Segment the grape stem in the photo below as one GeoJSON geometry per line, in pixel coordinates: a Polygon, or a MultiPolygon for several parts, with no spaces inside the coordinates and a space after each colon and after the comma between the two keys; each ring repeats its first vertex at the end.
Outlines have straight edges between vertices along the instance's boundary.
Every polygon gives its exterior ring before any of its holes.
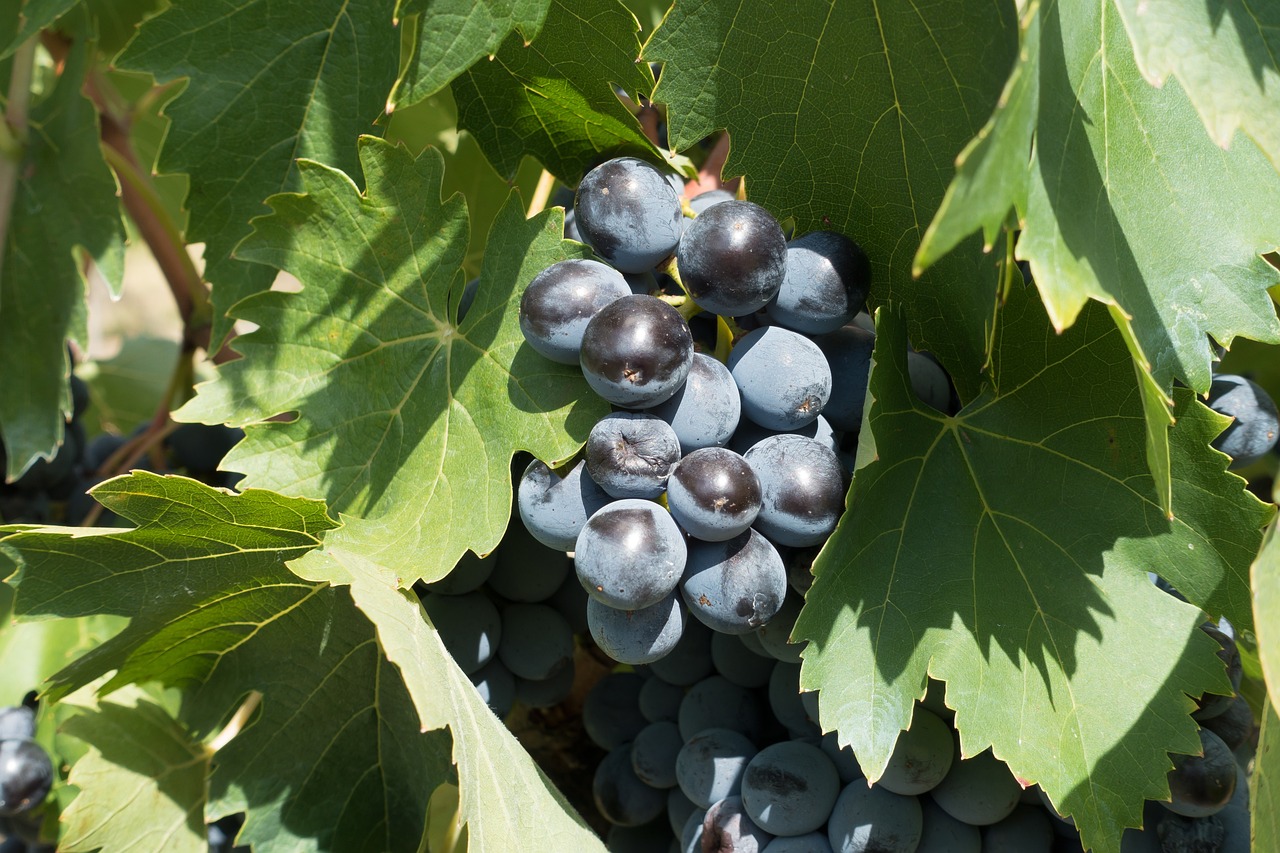
{"type": "Polygon", "coordinates": [[[36,40],[33,36],[18,48],[13,58],[5,115],[0,123],[0,275],[3,271],[3,263],[22,162],[25,155],[28,135],[28,109],[35,56],[36,40]]]}
{"type": "Polygon", "coordinates": [[[658,298],[677,309],[686,322],[703,311],[692,299],[685,295],[663,295],[658,298]]]}
{"type": "Polygon", "coordinates": [[[208,744],[210,752],[215,753],[232,740],[243,728],[261,703],[262,696],[261,692],[255,690],[249,694],[228,723],[208,744]]]}
{"type": "Polygon", "coordinates": [[[555,177],[547,170],[543,168],[529,203],[527,216],[531,217],[543,211],[546,207],[555,183],[555,177]]]}

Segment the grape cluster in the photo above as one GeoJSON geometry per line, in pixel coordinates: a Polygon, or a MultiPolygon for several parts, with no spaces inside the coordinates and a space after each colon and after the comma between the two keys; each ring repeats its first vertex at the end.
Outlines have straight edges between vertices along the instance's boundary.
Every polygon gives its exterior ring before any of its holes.
{"type": "Polygon", "coordinates": [[[54,848],[39,841],[40,820],[31,813],[43,803],[51,788],[54,777],[54,767],[48,754],[34,739],[36,730],[35,713],[32,707],[20,705],[0,709],[0,841],[0,853],[46,853],[54,848]]]}
{"type": "MultiPolygon", "coordinates": [[[[60,524],[81,525],[96,505],[87,492],[104,479],[108,470],[114,473],[118,456],[129,455],[130,448],[146,441],[149,424],[144,423],[127,436],[104,431],[87,440],[83,416],[91,403],[87,383],[72,373],[70,380],[73,404],[72,416],[66,423],[63,441],[50,460],[38,459],[14,482],[0,484],[0,520],[6,523],[60,524]]],[[[216,470],[226,453],[244,436],[242,430],[218,425],[180,424],[161,439],[151,452],[143,454],[129,467],[161,473],[180,472],[211,485],[233,488],[242,476],[216,470]]],[[[97,525],[108,526],[116,520],[113,514],[105,511],[95,520],[97,525]]],[[[0,445],[0,468],[4,465],[6,452],[0,445]]]]}
{"type": "MultiPolygon", "coordinates": [[[[635,158],[616,158],[587,173],[574,195],[572,230],[601,259],[559,261],[537,275],[522,294],[519,323],[529,346],[552,361],[579,365],[589,386],[615,409],[592,427],[581,459],[556,471],[537,459],[527,467],[517,488],[519,517],[535,538],[550,548],[574,552],[575,574],[588,595],[587,622],[596,645],[621,664],[651,664],[671,654],[694,622],[732,636],[761,631],[784,609],[791,552],[821,547],[840,519],[851,461],[848,451],[860,426],[873,333],[851,322],[866,303],[870,264],[857,244],[835,232],[814,232],[788,242],[778,222],[764,208],[719,190],[694,199],[687,213],[670,178],[635,158]],[[739,331],[724,362],[706,352],[726,345],[731,327],[739,331]]],[[[940,378],[942,406],[948,404],[949,382],[934,362],[923,360],[940,378]]]]}
{"type": "Polygon", "coordinates": [[[990,751],[962,760],[950,710],[942,702],[941,683],[931,682],[927,697],[915,707],[910,728],[902,734],[881,779],[870,786],[849,747],[840,748],[834,732],[823,735],[816,721],[816,694],[799,692],[799,664],[767,654],[755,641],[695,627],[683,641],[677,664],[670,656],[652,665],[608,674],[590,690],[583,705],[583,724],[590,738],[607,753],[595,772],[593,791],[598,809],[609,822],[608,848],[616,853],[735,851],[739,853],[935,853],[939,851],[1033,853],[1081,849],[1079,837],[1071,823],[1060,819],[1036,786],[1025,789],[990,751]]]}

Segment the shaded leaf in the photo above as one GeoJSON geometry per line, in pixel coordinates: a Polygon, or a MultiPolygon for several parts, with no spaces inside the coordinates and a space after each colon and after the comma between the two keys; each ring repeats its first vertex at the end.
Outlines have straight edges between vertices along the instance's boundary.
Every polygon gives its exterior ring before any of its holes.
{"type": "Polygon", "coordinates": [[[822,723],[852,744],[869,778],[879,777],[930,676],[945,681],[966,756],[990,747],[1021,779],[1041,784],[1063,814],[1073,815],[1087,847],[1117,850],[1121,826],[1138,824],[1144,798],[1163,798],[1169,752],[1198,750],[1189,694],[1230,691],[1213,642],[1196,628],[1204,614],[1154,588],[1145,573],[1156,570],[1214,616],[1224,613],[1243,630],[1250,623],[1247,569],[1271,510],[1243,491],[1243,482],[1224,472],[1227,459],[1206,446],[1221,423],[1186,392],[1176,395],[1178,422],[1172,433],[1176,521],[1163,514],[1145,461],[1144,420],[1131,362],[1115,325],[1101,306],[1091,307],[1067,333],[1056,335],[1030,289],[1016,285],[998,321],[991,384],[955,417],[945,416],[914,399],[907,377],[903,321],[881,310],[867,426],[874,437],[874,454],[856,474],[848,510],[815,566],[816,580],[794,633],[808,641],[801,682],[820,693],[822,723]]]}
{"type": "Polygon", "coordinates": [[[442,161],[432,149],[417,158],[380,140],[364,138],[360,150],[369,192],[363,197],[345,175],[314,163],[302,164],[306,194],[274,197],[272,215],[258,220],[239,254],[289,270],[305,285],[299,294],[265,293],[242,304],[236,314],[262,327],[235,344],[246,357],[221,367],[218,381],[201,386],[197,397],[179,412],[184,419],[246,426],[246,438],[226,459],[223,466],[247,474],[246,484],[322,498],[343,517],[344,528],[326,537],[324,549],[301,561],[312,577],[337,577],[321,565],[355,561],[407,587],[414,579],[443,577],[467,548],[484,554],[498,545],[511,507],[510,459],[521,448],[550,461],[571,455],[608,406],[589,392],[577,367],[553,364],[524,344],[518,325],[518,293],[538,271],[584,247],[561,240],[562,219],[550,211],[526,221],[517,196],[512,197],[493,225],[476,300],[461,323],[455,314],[464,283],[460,267],[467,242],[466,204],[458,197],[439,203],[442,161]],[[297,412],[291,423],[262,423],[279,412],[297,412]]]}
{"type": "Polygon", "coordinates": [[[152,702],[136,699],[131,704],[101,702],[97,709],[76,715],[63,725],[63,731],[90,744],[90,751],[73,764],[68,782],[81,790],[63,814],[59,849],[72,853],[100,850],[104,853],[142,849],[197,853],[210,849],[204,819],[207,780],[212,753],[194,739],[163,709],[152,702]]]}
{"type": "Polygon", "coordinates": [[[231,259],[232,248],[250,231],[249,219],[262,212],[266,196],[298,187],[297,158],[313,158],[356,173],[352,142],[359,133],[372,131],[396,76],[400,34],[393,25],[394,0],[353,3],[342,0],[219,0],[188,0],[145,22],[117,62],[123,68],[151,72],[161,83],[188,76],[190,85],[166,110],[173,123],[159,161],[160,171],[190,174],[188,242],[205,242],[205,276],[213,285],[213,338],[215,347],[232,325],[224,312],[242,297],[267,288],[275,275],[270,270],[231,259]]]}
{"type": "Polygon", "coordinates": [[[389,102],[392,106],[413,104],[437,92],[482,57],[493,55],[510,33],[518,32],[525,43],[533,41],[542,26],[550,0],[397,0],[396,17],[404,19],[412,49],[401,69],[389,102]]]}
{"type": "Polygon", "coordinates": [[[0,29],[0,59],[10,57],[18,46],[50,25],[82,0],[26,0],[25,4],[12,2],[8,5],[21,7],[19,25],[11,32],[0,29]]]}
{"type": "Polygon", "coordinates": [[[133,616],[129,628],[59,674],[56,695],[116,670],[103,692],[126,684],[153,681],[185,688],[182,719],[198,737],[216,730],[253,691],[262,694],[260,707],[238,734],[216,752],[206,811],[211,818],[246,810],[248,817],[239,840],[258,851],[317,850],[416,851],[424,834],[427,797],[436,784],[453,780],[446,732],[421,733],[415,708],[396,670],[387,662],[370,623],[352,603],[347,591],[300,580],[283,563],[312,548],[332,526],[321,503],[254,490],[233,496],[187,479],[139,473],[102,484],[94,494],[108,509],[139,525],[137,529],[76,535],[58,528],[21,532],[4,540],[4,551],[20,562],[18,609],[27,614],[71,616],[108,612],[133,616]]]}
{"type": "Polygon", "coordinates": [[[938,3],[804,2],[785,5],[756,0],[730,3],[677,3],[644,48],[643,58],[665,62],[654,99],[668,104],[671,147],[683,151],[718,128],[728,128],[732,144],[725,175],[747,175],[749,196],[780,218],[795,217],[800,232],[829,227],[847,234],[865,248],[873,266],[872,298],[879,304],[891,299],[907,306],[914,343],[935,353],[950,371],[964,400],[977,394],[995,307],[996,267],[972,240],[915,282],[911,268],[916,248],[952,177],[954,158],[991,112],[1016,54],[1016,30],[1012,4],[946,0],[938,3]]]}
{"type": "Polygon", "coordinates": [[[0,428],[7,457],[5,479],[17,477],[37,456],[50,457],[63,438],[66,417],[71,412],[67,339],[86,344],[86,313],[81,258],[87,254],[110,287],[118,293],[123,272],[124,234],[114,178],[101,157],[95,108],[81,94],[87,59],[84,45],[72,47],[53,91],[31,109],[29,139],[19,170],[11,221],[6,235],[0,290],[0,371],[6,378],[0,386],[0,428]]]}
{"type": "Polygon", "coordinates": [[[585,0],[573,3],[552,0],[540,36],[529,45],[516,33],[508,37],[491,61],[477,62],[454,81],[453,90],[459,112],[459,127],[471,131],[500,174],[512,177],[526,153],[538,159],[547,170],[570,185],[606,156],[633,155],[662,163],[662,154],[643,134],[637,121],[614,93],[614,84],[632,94],[652,91],[654,81],[647,64],[634,61],[639,49],[636,19],[616,0],[585,0]]]}

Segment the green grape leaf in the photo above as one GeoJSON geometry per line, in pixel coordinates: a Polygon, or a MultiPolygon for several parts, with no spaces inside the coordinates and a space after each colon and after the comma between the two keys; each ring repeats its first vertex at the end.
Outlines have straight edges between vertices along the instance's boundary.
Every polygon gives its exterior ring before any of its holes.
{"type": "MultiPolygon", "coordinates": [[[[1003,102],[966,155],[956,183],[939,212],[916,262],[921,266],[937,261],[960,236],[980,227],[989,234],[996,219],[1015,207],[1022,227],[1016,253],[1029,264],[1056,329],[1070,325],[1090,298],[1117,306],[1116,316],[1131,326],[1131,352],[1165,394],[1177,378],[1201,393],[1210,386],[1210,335],[1226,345],[1237,336],[1280,342],[1280,323],[1266,292],[1278,276],[1260,255],[1280,244],[1280,222],[1256,212],[1280,208],[1280,175],[1254,143],[1243,137],[1225,152],[1206,135],[1195,108],[1175,78],[1157,90],[1143,79],[1119,14],[1112,4],[1064,4],[1048,0],[1028,7],[1022,57],[1003,102]],[[1028,128],[1035,128],[1031,160],[1008,154],[1027,150],[1028,128]]],[[[1167,413],[1148,403],[1153,430],[1167,426],[1167,413]]]]}
{"type": "Polygon", "coordinates": [[[22,614],[73,617],[105,612],[133,617],[125,631],[75,662],[55,678],[54,697],[116,671],[101,691],[150,680],[185,689],[182,720],[200,738],[222,727],[233,711],[260,703],[237,734],[216,749],[205,811],[212,817],[247,811],[240,841],[262,851],[353,849],[416,851],[423,836],[427,799],[436,784],[452,780],[447,732],[423,733],[413,704],[396,669],[387,662],[370,623],[352,603],[348,591],[298,579],[284,564],[315,546],[334,526],[321,503],[252,489],[235,496],[186,479],[140,472],[103,483],[93,493],[107,508],[139,526],[131,530],[31,529],[4,539],[3,550],[19,563],[17,609],[22,614]]]}
{"type": "Polygon", "coordinates": [[[1252,568],[1253,614],[1257,646],[1257,653],[1272,705],[1280,705],[1280,537],[1277,533],[1277,528],[1273,527],[1268,533],[1261,550],[1252,568]]]}
{"type": "Polygon", "coordinates": [[[1256,853],[1280,849],[1280,718],[1277,714],[1274,702],[1268,699],[1264,706],[1257,750],[1251,782],[1250,798],[1252,825],[1252,850],[1256,853]]]}
{"type": "Polygon", "coordinates": [[[218,381],[205,384],[179,414],[184,420],[245,425],[246,437],[224,461],[224,467],[247,474],[246,485],[323,498],[345,523],[302,563],[314,577],[336,577],[342,563],[355,562],[406,587],[417,577],[433,580],[445,575],[467,548],[484,554],[496,547],[506,527],[512,499],[510,459],[521,448],[551,462],[571,456],[608,406],[590,392],[577,367],[553,364],[524,344],[518,321],[518,293],[540,270],[584,247],[561,239],[562,219],[557,209],[526,220],[517,195],[513,194],[493,225],[475,300],[462,322],[456,316],[464,281],[460,267],[467,244],[467,206],[458,196],[440,203],[442,161],[432,148],[414,160],[406,150],[368,136],[360,142],[368,193],[362,196],[344,174],[309,161],[301,164],[305,194],[271,198],[273,214],[255,221],[255,231],[237,253],[288,270],[304,284],[300,293],[269,292],[244,301],[235,314],[262,327],[235,342],[245,357],[220,367],[218,381]],[[266,421],[284,411],[297,413],[289,423],[266,421]]]}
{"type": "Polygon", "coordinates": [[[643,58],[665,62],[654,100],[667,103],[671,147],[684,151],[718,128],[727,128],[732,141],[725,175],[746,175],[749,196],[780,218],[794,217],[799,231],[830,228],[847,234],[865,248],[873,266],[872,299],[879,304],[891,299],[907,306],[915,345],[932,350],[949,370],[964,400],[978,393],[995,308],[996,268],[974,239],[915,281],[911,258],[952,177],[954,158],[992,111],[1016,54],[1014,4],[947,0],[937,3],[817,2],[782,4],[753,0],[730,3],[676,3],[643,49],[643,58]]]}
{"type": "Polygon", "coordinates": [[[1280,5],[1272,3],[1242,3],[1211,0],[1116,0],[1116,6],[1133,43],[1136,60],[1148,82],[1160,87],[1170,75],[1176,78],[1197,110],[1215,143],[1226,149],[1238,128],[1251,137],[1276,167],[1280,169],[1280,5]]]}
{"type": "Polygon", "coordinates": [[[529,45],[516,33],[508,37],[490,62],[478,62],[454,81],[453,90],[459,113],[459,127],[471,131],[500,174],[514,176],[524,154],[535,156],[549,172],[571,185],[604,156],[631,155],[662,162],[662,154],[643,134],[637,121],[614,93],[613,84],[630,93],[651,92],[654,81],[647,64],[634,61],[639,48],[636,18],[616,0],[587,0],[571,3],[553,0],[540,35],[529,45]]]}
{"type": "Polygon", "coordinates": [[[188,242],[205,242],[205,277],[212,283],[214,347],[232,327],[225,310],[245,296],[268,288],[275,274],[270,269],[233,260],[232,249],[250,231],[249,220],[263,211],[263,198],[299,186],[298,158],[314,158],[354,173],[356,164],[351,142],[358,134],[371,131],[395,79],[400,35],[393,25],[394,0],[351,3],[346,0],[231,0],[225,3],[181,2],[142,24],[137,36],[116,61],[119,67],[153,73],[160,82],[189,77],[185,91],[165,110],[173,123],[159,160],[160,171],[190,174],[188,242]]]}
{"type": "Polygon", "coordinates": [[[160,706],[134,696],[130,703],[101,702],[96,709],[72,716],[60,730],[86,742],[91,750],[73,764],[68,781],[81,791],[62,814],[63,828],[58,849],[73,853],[100,850],[105,853],[144,849],[188,853],[207,853],[209,845],[204,817],[206,786],[212,752],[196,740],[160,706]]]}
{"type": "Polygon", "coordinates": [[[944,681],[965,756],[991,748],[1020,779],[1040,784],[1063,814],[1073,816],[1087,848],[1116,851],[1122,827],[1140,822],[1143,800],[1167,796],[1168,753],[1199,749],[1189,695],[1231,691],[1213,641],[1197,628],[1205,614],[1155,588],[1146,573],[1157,570],[1200,608],[1227,616],[1243,631],[1251,626],[1247,570],[1271,510],[1243,490],[1243,481],[1225,472],[1227,458],[1206,446],[1223,423],[1184,390],[1175,395],[1178,419],[1172,435],[1175,504],[1182,510],[1172,522],[1161,509],[1145,462],[1144,420],[1131,361],[1107,309],[1095,304],[1066,333],[1056,334],[1030,288],[1015,285],[998,319],[990,385],[954,417],[920,404],[909,389],[904,321],[881,308],[865,432],[873,433],[875,450],[855,476],[848,509],[815,566],[816,579],[793,634],[806,641],[801,684],[819,692],[821,723],[852,745],[869,779],[878,779],[930,676],[944,681]]]}
{"type": "Polygon", "coordinates": [[[7,585],[0,585],[0,668],[6,675],[0,682],[0,706],[11,706],[21,703],[28,692],[42,690],[44,681],[70,663],[77,657],[124,627],[125,620],[117,616],[96,615],[77,618],[19,622],[13,619],[14,589],[7,585]]]}
{"type": "Polygon", "coordinates": [[[539,34],[551,0],[398,0],[396,18],[403,19],[410,48],[400,70],[392,96],[388,100],[389,107],[414,104],[437,92],[482,57],[493,55],[510,33],[518,33],[524,43],[529,43],[539,34]]]}
{"type": "Polygon", "coordinates": [[[351,593],[358,606],[374,621],[386,656],[398,666],[417,707],[423,729],[447,726],[452,730],[460,793],[460,820],[465,823],[470,851],[505,851],[513,848],[513,828],[519,828],[520,848],[532,850],[603,851],[603,845],[502,722],[488,708],[446,650],[437,632],[426,619],[415,595],[357,571],[341,579],[351,584],[351,593]]]}
{"type": "Polygon", "coordinates": [[[78,4],[82,0],[26,0],[25,4],[20,3],[10,5],[21,6],[21,16],[19,26],[11,33],[5,30],[1,37],[5,40],[0,43],[0,60],[11,56],[18,47],[28,39],[38,35],[41,30],[50,25],[69,10],[78,4]]]}
{"type": "Polygon", "coordinates": [[[0,291],[0,370],[7,378],[0,386],[0,428],[7,457],[5,479],[17,477],[39,456],[49,458],[63,439],[66,418],[71,412],[67,339],[87,344],[86,311],[80,257],[89,257],[113,291],[118,294],[123,272],[124,234],[114,178],[102,158],[95,108],[81,93],[87,61],[84,45],[71,48],[52,92],[31,108],[28,144],[18,168],[18,182],[5,242],[0,291]]]}

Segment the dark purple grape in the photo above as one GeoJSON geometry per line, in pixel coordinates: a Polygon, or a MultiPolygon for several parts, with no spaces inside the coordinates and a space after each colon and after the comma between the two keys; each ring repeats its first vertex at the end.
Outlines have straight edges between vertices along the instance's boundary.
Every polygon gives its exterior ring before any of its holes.
{"type": "Polygon", "coordinates": [[[679,441],[669,424],[655,415],[639,412],[616,412],[605,416],[592,427],[585,446],[587,470],[592,479],[612,498],[636,498],[655,499],[666,489],[667,481],[681,454],[679,441]]]}
{"type": "Polygon", "coordinates": [[[649,725],[638,734],[632,744],[632,764],[636,775],[647,784],[655,788],[666,789],[678,786],[675,772],[677,756],[685,743],[675,722],[661,721],[649,725]]]}
{"type": "Polygon", "coordinates": [[[622,274],[606,265],[592,260],[570,259],[553,264],[537,275],[524,290],[520,304],[520,328],[528,344],[544,357],[563,364],[578,364],[584,334],[591,319],[608,304],[632,293],[622,274]]]}
{"type": "Polygon", "coordinates": [[[752,634],[743,637],[753,636],[757,638],[765,652],[777,660],[796,664],[800,662],[804,643],[790,643],[790,636],[804,602],[803,597],[792,594],[787,596],[779,610],[771,620],[752,634]]]}
{"type": "Polygon", "coordinates": [[[640,691],[638,703],[641,714],[650,722],[670,721],[675,722],[678,718],[679,707],[685,695],[685,691],[682,687],[668,683],[659,677],[652,677],[647,679],[640,691]]]}
{"type": "Polygon", "coordinates": [[[552,608],[541,604],[521,604],[508,604],[502,611],[502,634],[496,655],[516,677],[532,680],[545,680],[572,666],[573,650],[573,632],[564,618],[552,608]]]}
{"type": "Polygon", "coordinates": [[[693,360],[692,337],[687,323],[675,308],[652,296],[630,295],[613,302],[597,313],[588,325],[582,342],[580,364],[587,382],[598,395],[611,403],[628,408],[646,408],[664,402],[673,396],[686,380],[693,360]]]}
{"type": "Polygon", "coordinates": [[[682,281],[700,307],[725,316],[743,316],[761,309],[777,294],[785,275],[786,259],[786,242],[781,227],[768,211],[752,202],[733,200],[710,206],[693,221],[680,241],[678,251],[678,267],[682,281]]]}
{"type": "Polygon", "coordinates": [[[607,606],[623,610],[635,610],[655,604],[674,590],[684,571],[687,554],[684,538],[670,515],[657,504],[639,499],[623,499],[609,504],[594,514],[583,527],[575,545],[575,561],[577,576],[591,598],[607,606]]]}
{"type": "Polygon", "coordinates": [[[821,736],[816,717],[811,716],[800,690],[800,664],[780,661],[775,664],[768,685],[768,702],[774,716],[791,734],[793,738],[821,736]]]}
{"type": "Polygon", "coordinates": [[[852,432],[860,431],[867,389],[870,365],[875,343],[875,333],[852,323],[814,340],[828,361],[832,376],[832,386],[829,400],[823,409],[823,415],[836,430],[852,432]]]}
{"type": "Polygon", "coordinates": [[[1203,754],[1199,756],[1172,754],[1174,769],[1169,771],[1168,778],[1172,801],[1162,804],[1172,812],[1188,817],[1207,817],[1223,809],[1231,800],[1237,779],[1235,757],[1225,743],[1211,731],[1203,728],[1199,730],[1203,754]]]}
{"type": "Polygon", "coordinates": [[[760,426],[747,418],[742,418],[728,445],[729,449],[744,456],[757,443],[770,436],[784,434],[797,435],[817,441],[838,454],[840,447],[840,438],[824,415],[820,415],[814,420],[802,427],[792,430],[776,430],[760,426]]]}
{"type": "Polygon", "coordinates": [[[780,327],[764,327],[746,334],[735,345],[726,364],[741,393],[743,415],[758,425],[774,430],[796,430],[811,422],[821,413],[831,394],[832,382],[831,370],[826,358],[815,343],[802,335],[780,327]]]}
{"type": "Polygon", "coordinates": [[[702,849],[706,853],[761,853],[774,836],[755,823],[745,809],[741,797],[726,797],[711,805],[704,819],[702,849]]]}
{"type": "Polygon", "coordinates": [[[491,554],[488,558],[482,558],[470,551],[466,551],[454,567],[446,576],[435,581],[424,584],[425,588],[431,592],[443,595],[462,595],[479,589],[488,579],[497,563],[491,554]]]}
{"type": "Polygon", "coordinates": [[[698,806],[689,799],[678,786],[668,791],[667,810],[671,831],[679,837],[686,822],[695,811],[699,811],[698,806]]]}
{"type": "MultiPolygon", "coordinates": [[[[1013,812],[1020,800],[1022,788],[1004,763],[989,749],[971,758],[954,760],[945,778],[930,791],[930,795],[937,804],[954,818],[975,826],[985,826],[999,822],[1013,812]]],[[[958,739],[952,737],[956,745],[955,754],[959,755],[958,739]]]]}
{"type": "Polygon", "coordinates": [[[496,652],[502,635],[503,621],[497,607],[481,592],[477,591],[461,595],[448,596],[432,593],[422,596],[422,604],[450,654],[464,673],[474,673],[490,660],[496,652]]]}
{"type": "Polygon", "coordinates": [[[513,518],[501,543],[491,558],[495,565],[488,579],[489,590],[502,598],[511,601],[531,603],[541,602],[551,597],[572,570],[572,562],[563,550],[550,548],[537,541],[519,520],[513,518]]]}
{"type": "Polygon", "coordinates": [[[1226,711],[1202,722],[1202,726],[1218,735],[1233,752],[1237,750],[1248,741],[1253,732],[1254,726],[1253,714],[1246,700],[1238,695],[1230,704],[1226,711]]]}
{"type": "Polygon", "coordinates": [[[900,733],[893,752],[878,783],[894,793],[906,795],[919,795],[937,786],[946,777],[955,757],[955,747],[950,727],[937,716],[919,706],[914,713],[909,729],[900,733]]]}
{"type": "Polygon", "coordinates": [[[1231,469],[1244,467],[1259,459],[1275,446],[1280,435],[1280,419],[1275,402],[1263,388],[1245,377],[1229,374],[1221,374],[1214,377],[1206,402],[1209,407],[1220,414],[1233,418],[1234,422],[1211,442],[1212,447],[1232,457],[1231,469]]]}
{"type": "Polygon", "coordinates": [[[918,798],[895,794],[877,786],[868,787],[865,781],[858,780],[848,784],[839,795],[833,808],[828,823],[828,839],[834,853],[915,853],[922,833],[922,811],[918,798]]]}
{"type": "Polygon", "coordinates": [[[0,815],[14,815],[29,811],[42,803],[49,792],[53,781],[54,770],[49,756],[41,746],[32,740],[0,740],[0,815]]]}
{"type": "Polygon", "coordinates": [[[599,812],[611,823],[624,826],[638,826],[648,823],[664,813],[666,806],[666,792],[646,785],[635,774],[631,764],[630,743],[611,750],[597,768],[593,782],[593,794],[599,812]]]}
{"type": "Polygon", "coordinates": [[[705,447],[724,446],[739,427],[741,415],[741,396],[736,384],[724,364],[703,353],[695,353],[686,381],[670,399],[653,407],[648,410],[669,423],[679,439],[683,454],[705,447]]]}
{"type": "Polygon", "coordinates": [[[844,507],[844,482],[838,458],[829,448],[814,440],[795,435],[781,434],[761,440],[744,455],[760,480],[762,488],[762,509],[753,525],[775,544],[799,547],[821,544],[834,530],[844,507]]]}
{"type": "Polygon", "coordinates": [[[713,664],[717,673],[736,685],[747,688],[758,688],[767,685],[773,668],[774,660],[770,657],[764,657],[748,648],[741,637],[714,631],[711,641],[711,652],[713,664]]]}
{"type": "Polygon", "coordinates": [[[693,537],[707,542],[720,542],[735,538],[749,528],[759,513],[761,506],[761,489],[759,479],[743,457],[726,448],[712,447],[695,450],[677,463],[667,485],[668,507],[674,519],[693,537]]]}
{"type": "Polygon", "coordinates": [[[620,610],[605,605],[593,598],[587,603],[587,621],[593,638],[602,651],[617,662],[634,665],[652,663],[664,657],[674,649],[684,630],[687,618],[686,609],[674,593],[649,606],[631,610],[620,610]]]}
{"type": "Polygon", "coordinates": [[[516,697],[516,679],[500,660],[494,658],[482,667],[468,676],[476,688],[482,699],[499,718],[505,716],[511,709],[516,697]]]}
{"type": "Polygon", "coordinates": [[[690,200],[689,206],[695,214],[703,213],[712,206],[723,202],[736,200],[734,194],[724,189],[713,189],[701,193],[690,200]]]}
{"type": "Polygon", "coordinates": [[[604,750],[612,750],[633,740],[649,723],[639,711],[639,695],[647,680],[632,672],[607,673],[589,690],[583,702],[582,722],[589,738],[604,750]]]}
{"type": "Polygon", "coordinates": [[[775,548],[755,530],[749,530],[725,542],[691,541],[684,576],[679,587],[685,603],[696,618],[714,630],[728,634],[743,634],[756,629],[769,622],[778,611],[786,597],[787,585],[785,569],[775,548]]]}
{"type": "Polygon", "coordinates": [[[930,355],[909,350],[907,354],[908,375],[915,395],[923,402],[932,408],[944,413],[949,411],[951,403],[951,382],[946,373],[937,361],[930,355]]]}
{"type": "Polygon", "coordinates": [[[685,687],[693,685],[712,674],[713,668],[710,657],[710,646],[712,631],[703,623],[695,619],[687,620],[684,632],[675,648],[667,655],[650,665],[650,670],[655,677],[670,684],[685,687]]]}
{"type": "Polygon", "coordinates": [[[871,267],[865,252],[853,241],[841,234],[831,231],[816,231],[789,242],[787,249],[786,274],[778,293],[765,309],[773,321],[787,328],[808,334],[820,334],[837,330],[864,308],[870,287],[871,267]]]}
{"type": "Polygon", "coordinates": [[[534,459],[527,468],[518,486],[517,500],[520,517],[528,531],[538,540],[549,547],[564,551],[573,550],[578,535],[590,516],[611,501],[610,497],[586,474],[586,461],[580,461],[562,477],[558,475],[543,462],[534,459]]]}
{"type": "Polygon", "coordinates": [[[546,679],[528,679],[515,677],[515,699],[521,703],[532,708],[549,708],[559,704],[569,697],[572,692],[575,679],[575,668],[568,665],[546,679]]]}
{"type": "Polygon", "coordinates": [[[752,741],[756,741],[764,731],[765,711],[756,693],[733,684],[722,677],[713,675],[701,680],[690,689],[681,705],[678,722],[682,734],[687,740],[708,728],[722,728],[740,732],[752,741]]]}
{"type": "Polygon", "coordinates": [[[1239,650],[1233,637],[1211,622],[1206,622],[1199,627],[1219,643],[1218,657],[1224,663],[1233,692],[1229,695],[1211,694],[1207,693],[1196,699],[1198,709],[1192,713],[1192,718],[1202,723],[1226,711],[1231,705],[1240,686],[1243,674],[1242,661],[1239,650]]]}
{"type": "Polygon", "coordinates": [[[609,160],[589,172],[579,184],[574,203],[576,227],[582,238],[600,256],[623,273],[638,273],[651,269],[674,252],[683,230],[683,214],[678,193],[657,168],[636,158],[624,157],[609,160]]]}

